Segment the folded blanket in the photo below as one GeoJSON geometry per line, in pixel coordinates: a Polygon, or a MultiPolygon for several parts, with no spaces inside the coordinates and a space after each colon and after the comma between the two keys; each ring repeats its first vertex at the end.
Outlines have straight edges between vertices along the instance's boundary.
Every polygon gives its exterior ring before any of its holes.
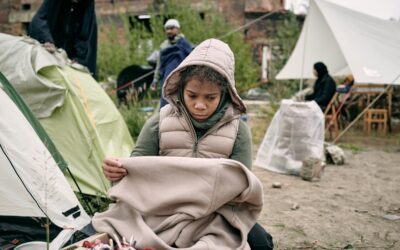
{"type": "Polygon", "coordinates": [[[255,223],[262,209],[262,185],[255,175],[238,161],[223,159],[209,159],[153,156],[155,157],[135,157],[123,159],[123,165],[128,171],[128,175],[122,179],[119,183],[110,189],[108,195],[117,202],[103,213],[96,213],[92,219],[92,223],[96,231],[127,238],[133,237],[138,243],[137,248],[153,247],[159,250],[179,249],[198,250],[250,249],[247,243],[247,234],[255,223]]]}

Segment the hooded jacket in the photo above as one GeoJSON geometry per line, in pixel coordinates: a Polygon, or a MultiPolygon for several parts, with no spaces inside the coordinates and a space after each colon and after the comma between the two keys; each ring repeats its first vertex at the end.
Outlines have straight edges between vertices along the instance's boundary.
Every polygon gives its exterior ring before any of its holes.
{"type": "Polygon", "coordinates": [[[229,158],[239,161],[249,168],[251,168],[252,155],[251,134],[249,129],[245,123],[239,120],[240,114],[246,112],[246,107],[235,89],[234,72],[234,56],[228,45],[216,39],[208,39],[196,47],[192,52],[167,78],[165,82],[163,91],[164,98],[170,103],[160,110],[160,115],[156,115],[147,122],[140,133],[135,150],[132,152],[132,156],[159,155],[213,158],[229,158]],[[194,128],[184,108],[178,97],[178,87],[181,72],[190,65],[204,65],[212,68],[221,74],[227,79],[229,84],[228,91],[232,104],[221,119],[201,138],[197,139],[194,133],[194,128]],[[153,149],[156,144],[157,152],[153,149]],[[155,135],[156,132],[160,134],[155,135]]]}
{"type": "Polygon", "coordinates": [[[201,43],[167,78],[164,85],[164,98],[171,104],[160,109],[160,122],[159,126],[160,140],[160,155],[165,156],[179,156],[209,158],[227,158],[231,155],[238,129],[240,113],[246,109],[236,93],[234,78],[234,57],[232,52],[226,44],[216,39],[210,39],[201,43]],[[190,65],[198,65],[207,66],[215,70],[228,79],[228,87],[232,102],[236,100],[237,106],[230,107],[226,110],[221,119],[214,124],[205,134],[197,138],[196,132],[189,115],[184,105],[180,100],[178,96],[181,72],[190,65]]]}

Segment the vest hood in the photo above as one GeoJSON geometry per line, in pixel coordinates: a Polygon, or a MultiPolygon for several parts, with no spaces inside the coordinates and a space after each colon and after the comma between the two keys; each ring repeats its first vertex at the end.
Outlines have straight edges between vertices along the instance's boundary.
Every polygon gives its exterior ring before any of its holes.
{"type": "Polygon", "coordinates": [[[227,79],[229,84],[228,88],[234,108],[241,113],[246,113],[246,108],[242,100],[239,96],[235,87],[234,71],[235,67],[234,54],[226,43],[216,39],[207,39],[197,46],[184,60],[177,68],[168,75],[163,86],[163,93],[164,97],[171,105],[175,106],[178,99],[178,86],[181,76],[181,71],[187,67],[193,65],[204,65],[212,68],[221,74],[227,79]]]}

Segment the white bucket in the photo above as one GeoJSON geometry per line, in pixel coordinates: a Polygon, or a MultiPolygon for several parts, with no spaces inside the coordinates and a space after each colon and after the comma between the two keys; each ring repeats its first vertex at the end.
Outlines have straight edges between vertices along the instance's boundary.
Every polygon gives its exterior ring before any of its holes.
{"type": "Polygon", "coordinates": [[[38,241],[34,241],[30,242],[24,243],[20,245],[19,245],[13,249],[15,250],[46,250],[47,248],[47,243],[45,242],[38,241]]]}

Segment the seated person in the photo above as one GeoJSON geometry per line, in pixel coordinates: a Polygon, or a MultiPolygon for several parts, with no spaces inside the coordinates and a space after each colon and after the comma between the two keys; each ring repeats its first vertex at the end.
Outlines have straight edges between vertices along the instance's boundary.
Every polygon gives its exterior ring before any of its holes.
{"type": "Polygon", "coordinates": [[[351,88],[352,87],[354,83],[354,79],[352,75],[351,74],[346,76],[342,84],[337,87],[336,91],[340,93],[348,93],[351,88]]]}
{"type": "Polygon", "coordinates": [[[313,88],[313,93],[305,96],[305,101],[315,101],[320,107],[323,112],[327,106],[332,98],[336,91],[336,86],[335,82],[329,74],[327,68],[325,64],[321,62],[314,63],[313,73],[317,78],[313,88]]]}

